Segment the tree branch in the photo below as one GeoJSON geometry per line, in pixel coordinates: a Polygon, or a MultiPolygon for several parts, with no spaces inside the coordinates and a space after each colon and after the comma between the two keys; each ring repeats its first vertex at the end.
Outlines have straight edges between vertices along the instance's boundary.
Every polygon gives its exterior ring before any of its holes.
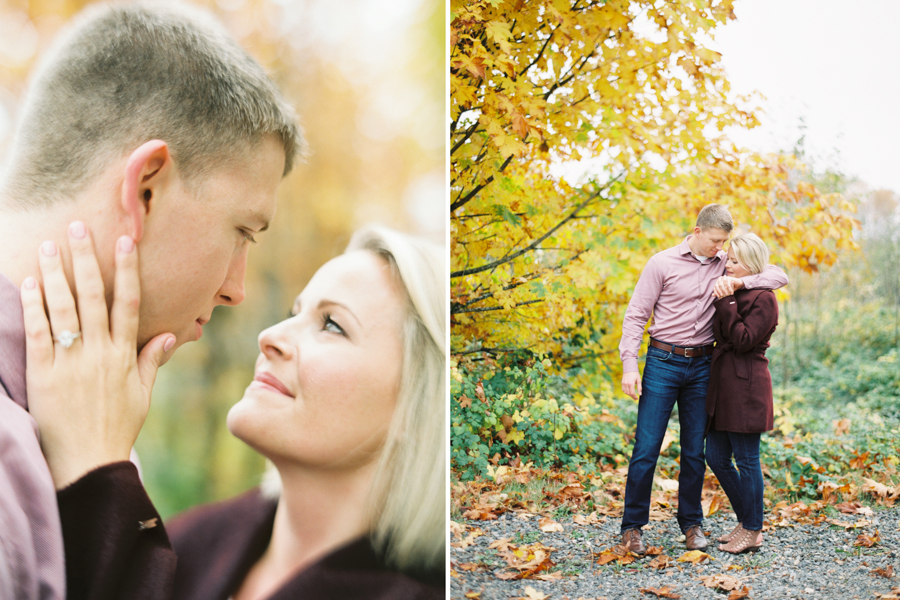
{"type": "MultiPolygon", "coordinates": [[[[462,198],[456,201],[451,204],[450,211],[453,212],[467,203],[480,191],[494,180],[494,175],[490,175],[484,183],[477,186],[462,198]]],[[[502,174],[505,169],[511,161],[514,155],[510,155],[504,162],[497,172],[502,174]]]]}
{"type": "Polygon", "coordinates": [[[493,269],[517,258],[536,248],[543,241],[548,238],[566,223],[576,217],[579,212],[600,196],[600,192],[621,176],[621,174],[608,182],[605,187],[593,193],[573,210],[570,214],[543,235],[524,248],[514,253],[508,255],[498,260],[481,266],[454,272],[451,272],[450,277],[453,278],[475,274],[493,269]]]}

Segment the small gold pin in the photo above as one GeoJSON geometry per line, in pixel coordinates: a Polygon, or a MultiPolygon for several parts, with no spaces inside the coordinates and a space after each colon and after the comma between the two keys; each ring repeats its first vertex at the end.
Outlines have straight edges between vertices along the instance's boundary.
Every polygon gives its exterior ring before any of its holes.
{"type": "Polygon", "coordinates": [[[145,521],[139,521],[139,531],[143,531],[149,529],[155,528],[158,523],[158,518],[152,518],[145,521]]]}

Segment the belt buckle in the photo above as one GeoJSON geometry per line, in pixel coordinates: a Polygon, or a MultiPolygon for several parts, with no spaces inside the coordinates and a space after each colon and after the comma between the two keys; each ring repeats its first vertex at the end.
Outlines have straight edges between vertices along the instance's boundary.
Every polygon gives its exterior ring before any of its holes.
{"type": "Polygon", "coordinates": [[[695,347],[684,347],[685,357],[689,357],[691,358],[697,356],[693,353],[699,349],[695,347]]]}

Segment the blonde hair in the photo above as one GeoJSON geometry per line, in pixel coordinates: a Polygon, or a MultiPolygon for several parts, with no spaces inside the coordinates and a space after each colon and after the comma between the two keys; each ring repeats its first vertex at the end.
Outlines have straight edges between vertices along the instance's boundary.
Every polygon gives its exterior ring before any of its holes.
{"type": "MultiPolygon", "coordinates": [[[[446,498],[447,467],[446,462],[447,429],[446,412],[446,272],[443,252],[438,245],[379,226],[367,226],[354,234],[345,252],[368,250],[385,259],[407,295],[408,312],[403,331],[403,350],[400,387],[393,415],[378,462],[369,495],[367,509],[371,540],[388,565],[403,571],[439,569],[445,564],[446,498]]],[[[270,464],[262,483],[263,494],[268,497],[280,496],[281,483],[277,470],[270,464]]]]}
{"type": "Polygon", "coordinates": [[[752,233],[744,233],[733,238],[730,242],[730,246],[734,251],[734,255],[738,262],[750,271],[751,274],[757,274],[763,271],[769,262],[769,252],[764,242],[756,235],[752,233]]]}

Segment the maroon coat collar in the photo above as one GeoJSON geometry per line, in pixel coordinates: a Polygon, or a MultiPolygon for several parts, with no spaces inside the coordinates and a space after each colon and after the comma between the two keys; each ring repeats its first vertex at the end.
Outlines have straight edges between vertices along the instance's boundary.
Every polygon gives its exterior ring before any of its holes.
{"type": "MultiPolygon", "coordinates": [[[[166,526],[178,559],[173,600],[226,600],[238,587],[255,562],[260,558],[268,545],[272,532],[277,502],[263,498],[255,489],[226,502],[198,507],[170,521],[166,526]]],[[[376,553],[367,538],[359,538],[340,548],[299,572],[267,600],[285,600],[305,597],[341,600],[431,600],[445,597],[444,572],[423,574],[402,574],[388,568],[376,553]]]]}

